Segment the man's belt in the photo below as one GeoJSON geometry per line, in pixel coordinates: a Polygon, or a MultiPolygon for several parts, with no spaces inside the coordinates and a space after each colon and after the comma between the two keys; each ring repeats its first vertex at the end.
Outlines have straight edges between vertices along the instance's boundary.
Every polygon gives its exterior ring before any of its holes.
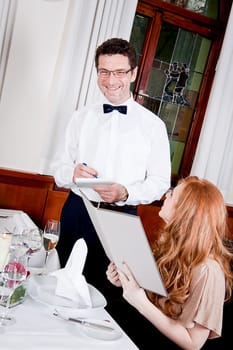
{"type": "Polygon", "coordinates": [[[135,205],[127,205],[119,206],[114,203],[100,202],[91,201],[92,205],[97,208],[101,208],[115,211],[124,212],[128,213],[126,212],[133,210],[137,210],[137,206],[135,205]]]}

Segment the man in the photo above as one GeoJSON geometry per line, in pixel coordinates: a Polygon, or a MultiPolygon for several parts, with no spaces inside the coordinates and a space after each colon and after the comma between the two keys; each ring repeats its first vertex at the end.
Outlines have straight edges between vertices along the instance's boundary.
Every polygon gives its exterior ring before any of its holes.
{"type": "Polygon", "coordinates": [[[71,189],[70,193],[61,213],[61,233],[59,242],[57,247],[62,267],[64,266],[76,240],[83,237],[88,245],[88,254],[83,272],[88,282],[96,287],[107,296],[111,285],[107,280],[105,273],[109,262],[100,243],[81,197],[78,187],[75,183],[75,178],[92,178],[96,177],[113,181],[113,184],[82,189],[95,206],[101,201],[101,207],[136,215],[138,204],[148,204],[155,200],[159,200],[170,186],[170,176],[171,168],[168,136],[164,122],[158,117],[135,101],[130,91],[130,84],[135,81],[137,72],[136,55],[135,50],[128,41],[117,38],[111,38],[97,48],[95,59],[98,86],[104,96],[104,104],[98,104],[75,111],[67,127],[63,146],[54,165],[54,175],[57,186],[71,189]],[[120,106],[120,110],[113,109],[120,106]]]}

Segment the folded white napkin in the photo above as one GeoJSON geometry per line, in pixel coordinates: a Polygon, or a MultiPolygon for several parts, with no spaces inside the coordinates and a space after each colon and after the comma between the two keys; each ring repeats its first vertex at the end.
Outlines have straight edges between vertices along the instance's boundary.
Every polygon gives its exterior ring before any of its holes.
{"type": "Polygon", "coordinates": [[[26,229],[36,229],[37,227],[27,214],[22,211],[5,210],[1,210],[0,225],[0,232],[7,232],[11,233],[20,234],[26,229]]]}
{"type": "Polygon", "coordinates": [[[86,305],[84,306],[92,307],[92,303],[89,288],[85,278],[82,273],[84,266],[87,254],[87,247],[86,243],[84,239],[78,239],[75,244],[70,255],[65,267],[49,274],[53,276],[57,277],[57,283],[55,291],[56,295],[63,297],[68,298],[76,302],[81,306],[86,305]]]}

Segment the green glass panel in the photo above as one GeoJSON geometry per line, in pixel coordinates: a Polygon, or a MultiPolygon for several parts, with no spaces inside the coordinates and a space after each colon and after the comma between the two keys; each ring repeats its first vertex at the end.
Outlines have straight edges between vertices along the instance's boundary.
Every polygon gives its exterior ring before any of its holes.
{"type": "Polygon", "coordinates": [[[161,119],[164,121],[167,127],[167,129],[168,135],[170,140],[172,140],[174,134],[174,130],[175,120],[176,122],[179,107],[177,104],[169,103],[162,103],[161,105],[160,112],[159,114],[161,119]]]}
{"type": "Polygon", "coordinates": [[[172,165],[172,174],[178,174],[184,150],[185,146],[185,143],[173,141],[171,141],[170,144],[171,159],[172,165]]]}
{"type": "Polygon", "coordinates": [[[216,19],[218,18],[219,12],[219,0],[208,0],[207,2],[206,0],[205,10],[203,14],[211,18],[216,19]]]}
{"type": "Polygon", "coordinates": [[[211,44],[211,40],[205,38],[198,35],[196,35],[196,43],[194,47],[194,50],[191,62],[190,61],[190,66],[194,68],[192,69],[197,72],[203,73],[205,69],[206,64],[210,50],[211,44]]]}
{"type": "Polygon", "coordinates": [[[155,58],[158,60],[166,62],[170,62],[171,59],[173,54],[173,49],[170,48],[174,48],[176,43],[179,28],[175,26],[170,25],[166,23],[163,23],[163,25],[161,29],[160,39],[158,44],[155,58]]]}
{"type": "Polygon", "coordinates": [[[183,142],[185,143],[187,139],[193,115],[193,109],[191,108],[185,107],[181,107],[180,105],[172,103],[162,103],[162,106],[159,113],[160,117],[165,123],[167,127],[168,134],[170,141],[174,140],[176,141],[183,142]]]}
{"type": "Polygon", "coordinates": [[[131,44],[135,47],[137,53],[138,65],[140,62],[141,56],[146,33],[149,22],[149,18],[147,17],[142,16],[138,14],[137,13],[134,19],[134,22],[131,34],[130,40],[131,44]]]}
{"type": "Polygon", "coordinates": [[[187,91],[194,91],[198,92],[201,86],[202,81],[203,77],[203,75],[199,73],[193,72],[191,72],[189,80],[187,86],[187,91]]]}
{"type": "Polygon", "coordinates": [[[190,60],[191,61],[193,54],[196,34],[186,30],[180,29],[177,32],[177,34],[176,41],[173,50],[172,59],[173,63],[175,61],[180,62],[184,62],[189,65],[190,60]]]}
{"type": "MultiPolygon", "coordinates": [[[[160,101],[154,98],[149,96],[143,96],[145,95],[141,96],[142,101],[144,106],[150,110],[157,115],[158,115],[160,105],[160,101]]],[[[140,94],[139,95],[140,97],[140,94]]]]}
{"type": "Polygon", "coordinates": [[[153,66],[151,70],[148,87],[147,92],[148,95],[152,97],[157,98],[160,96],[162,96],[165,83],[166,79],[166,76],[164,72],[168,69],[168,64],[162,61],[155,59],[153,63],[153,66]]]}

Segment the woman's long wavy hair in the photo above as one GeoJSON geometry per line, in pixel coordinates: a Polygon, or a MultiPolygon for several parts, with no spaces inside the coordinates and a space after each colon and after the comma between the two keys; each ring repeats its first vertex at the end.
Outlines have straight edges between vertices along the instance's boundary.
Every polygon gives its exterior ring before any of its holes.
{"type": "Polygon", "coordinates": [[[195,176],[190,176],[179,181],[182,185],[182,189],[176,201],[175,213],[171,221],[165,225],[158,239],[153,248],[155,258],[167,291],[169,297],[164,300],[161,296],[149,293],[150,299],[157,305],[162,306],[164,313],[176,319],[182,311],[182,306],[189,296],[193,268],[203,262],[209,257],[216,259],[225,275],[226,285],[225,301],[230,299],[232,291],[233,278],[231,266],[233,256],[228,247],[224,246],[224,238],[226,234],[227,226],[227,212],[223,197],[221,193],[215,185],[204,179],[200,179],[195,176]]]}

